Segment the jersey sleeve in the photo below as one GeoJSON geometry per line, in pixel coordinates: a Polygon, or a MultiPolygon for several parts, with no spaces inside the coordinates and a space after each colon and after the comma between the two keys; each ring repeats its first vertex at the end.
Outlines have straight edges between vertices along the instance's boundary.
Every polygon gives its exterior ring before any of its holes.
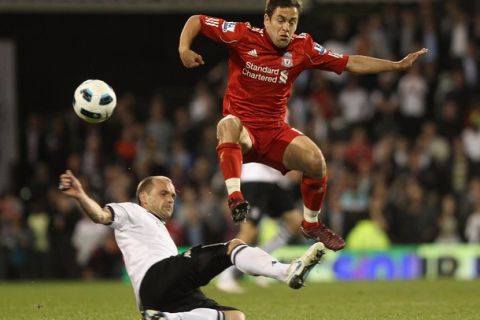
{"type": "Polygon", "coordinates": [[[108,226],[114,229],[121,229],[128,221],[129,220],[128,211],[124,204],[114,203],[110,203],[105,206],[111,211],[112,215],[112,222],[108,226]]]}
{"type": "Polygon", "coordinates": [[[312,37],[307,34],[306,39],[305,48],[306,68],[313,69],[313,68],[328,71],[332,71],[338,74],[340,74],[345,70],[349,57],[348,55],[339,54],[327,49],[321,45],[313,41],[312,37]]]}
{"type": "Polygon", "coordinates": [[[238,22],[232,22],[226,21],[222,18],[218,18],[202,15],[200,16],[201,28],[201,34],[215,41],[221,42],[229,46],[233,46],[242,38],[246,31],[248,27],[248,23],[238,22]]]}

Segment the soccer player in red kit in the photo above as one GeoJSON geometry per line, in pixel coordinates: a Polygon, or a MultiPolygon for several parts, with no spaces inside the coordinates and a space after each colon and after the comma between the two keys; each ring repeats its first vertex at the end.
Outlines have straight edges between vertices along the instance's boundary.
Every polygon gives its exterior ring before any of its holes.
{"type": "Polygon", "coordinates": [[[301,8],[300,0],[267,0],[263,29],[253,27],[248,23],[226,21],[220,18],[198,15],[191,16],[187,21],[180,36],[179,49],[180,57],[185,67],[194,68],[204,64],[203,57],[191,49],[192,40],[199,34],[224,44],[229,50],[229,79],[223,102],[223,118],[217,125],[218,146],[217,151],[228,194],[228,201],[234,222],[242,221],[248,213],[250,206],[241,193],[240,184],[241,166],[242,162],[259,162],[275,168],[285,174],[290,170],[302,171],[301,191],[304,205],[304,219],[301,227],[305,236],[323,242],[330,250],[341,250],[345,244],[344,240],[319,221],[318,217],[327,190],[327,170],[325,160],[319,147],[309,138],[290,126],[285,121],[287,103],[294,80],[304,69],[317,69],[334,72],[340,74],[345,70],[362,74],[406,70],[420,57],[428,51],[423,49],[408,55],[400,61],[392,61],[357,55],[345,55],[334,53],[315,42],[308,33],[295,34],[301,8]]]}

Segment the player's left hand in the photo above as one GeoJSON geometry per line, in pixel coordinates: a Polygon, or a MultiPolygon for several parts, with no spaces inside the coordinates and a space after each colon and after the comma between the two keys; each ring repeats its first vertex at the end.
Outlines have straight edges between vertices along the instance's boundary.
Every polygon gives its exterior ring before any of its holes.
{"type": "Polygon", "coordinates": [[[194,51],[189,49],[190,50],[184,50],[180,52],[180,57],[184,66],[187,68],[194,68],[205,64],[204,63],[203,57],[194,51]]]}
{"type": "Polygon", "coordinates": [[[404,70],[408,69],[414,64],[417,59],[428,52],[428,49],[424,48],[422,48],[422,49],[412,53],[410,53],[404,58],[400,61],[399,60],[400,70],[404,70]]]}

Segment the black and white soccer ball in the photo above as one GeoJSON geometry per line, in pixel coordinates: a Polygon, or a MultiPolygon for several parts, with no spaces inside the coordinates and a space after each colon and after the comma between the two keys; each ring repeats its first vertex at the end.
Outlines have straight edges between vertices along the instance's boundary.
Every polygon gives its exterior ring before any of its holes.
{"type": "Polygon", "coordinates": [[[116,96],[114,90],[108,84],[101,80],[96,79],[94,80],[86,80],[77,87],[74,94],[73,107],[76,114],[85,121],[91,123],[98,123],[106,121],[113,113],[116,106],[116,96]]]}

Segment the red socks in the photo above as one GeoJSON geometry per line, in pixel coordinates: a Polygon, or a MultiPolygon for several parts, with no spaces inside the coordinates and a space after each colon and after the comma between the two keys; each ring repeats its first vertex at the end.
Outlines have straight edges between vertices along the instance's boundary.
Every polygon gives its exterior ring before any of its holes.
{"type": "Polygon", "coordinates": [[[240,181],[242,161],[243,159],[241,147],[238,143],[223,143],[217,146],[217,153],[221,170],[223,174],[229,198],[239,198],[243,199],[243,196],[240,191],[240,181]]]}
{"type": "Polygon", "coordinates": [[[225,180],[232,178],[240,178],[241,172],[241,167],[243,158],[241,148],[238,143],[223,143],[217,146],[217,153],[221,170],[223,174],[225,180]]]}
{"type": "Polygon", "coordinates": [[[301,192],[303,200],[305,207],[313,211],[317,211],[318,212],[321,208],[326,194],[327,188],[327,178],[326,176],[321,179],[314,179],[304,176],[303,175],[301,183],[301,192]]]}

